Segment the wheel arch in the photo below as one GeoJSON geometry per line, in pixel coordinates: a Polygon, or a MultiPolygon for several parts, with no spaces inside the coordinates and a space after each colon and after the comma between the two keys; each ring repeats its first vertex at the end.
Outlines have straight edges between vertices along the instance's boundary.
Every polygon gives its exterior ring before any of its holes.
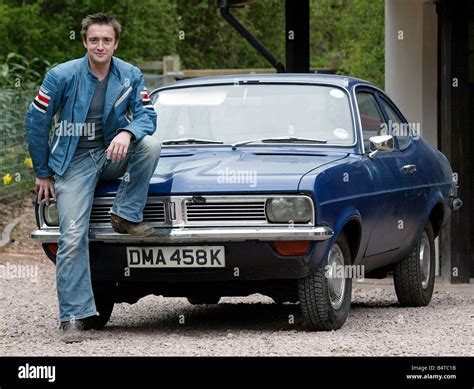
{"type": "Polygon", "coordinates": [[[444,221],[445,217],[445,204],[442,202],[437,202],[432,208],[431,210],[428,218],[431,223],[433,230],[434,235],[435,239],[438,236],[444,221]]]}
{"type": "Polygon", "coordinates": [[[346,222],[341,231],[343,232],[347,240],[349,247],[351,255],[351,261],[353,264],[357,257],[360,248],[362,228],[361,224],[360,219],[354,217],[346,222]]]}
{"type": "Polygon", "coordinates": [[[334,234],[331,239],[317,244],[311,258],[311,267],[315,270],[321,267],[325,258],[326,258],[332,246],[336,241],[339,235],[343,232],[347,240],[351,255],[351,261],[353,264],[359,255],[362,235],[362,221],[360,213],[355,208],[350,208],[341,213],[334,224],[333,228],[334,234]]]}
{"type": "Polygon", "coordinates": [[[450,217],[450,208],[442,194],[441,191],[435,191],[430,197],[425,209],[422,220],[419,221],[423,222],[418,226],[417,237],[428,222],[431,222],[435,239],[439,234],[441,229],[446,223],[450,217]]]}

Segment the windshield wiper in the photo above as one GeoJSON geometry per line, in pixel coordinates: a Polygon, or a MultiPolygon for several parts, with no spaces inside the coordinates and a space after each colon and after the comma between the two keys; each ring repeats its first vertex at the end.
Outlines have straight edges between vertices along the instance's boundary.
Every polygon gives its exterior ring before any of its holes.
{"type": "Polygon", "coordinates": [[[256,142],[267,143],[312,143],[323,144],[327,143],[327,140],[308,138],[293,137],[283,136],[285,137],[266,138],[243,141],[232,144],[232,148],[234,149],[238,146],[244,145],[250,143],[256,142]]]}
{"type": "Polygon", "coordinates": [[[194,144],[223,144],[223,141],[211,140],[207,139],[191,138],[183,138],[181,139],[162,140],[164,141],[160,142],[164,145],[168,145],[187,144],[189,143],[194,144]]]}

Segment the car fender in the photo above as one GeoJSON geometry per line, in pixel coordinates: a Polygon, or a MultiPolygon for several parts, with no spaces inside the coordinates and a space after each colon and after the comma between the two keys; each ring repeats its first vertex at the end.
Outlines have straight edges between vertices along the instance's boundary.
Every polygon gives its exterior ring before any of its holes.
{"type": "Polygon", "coordinates": [[[359,223],[360,233],[357,239],[357,249],[355,258],[352,258],[352,262],[359,259],[361,251],[361,240],[363,225],[361,216],[358,210],[353,207],[346,207],[336,218],[333,227],[334,235],[329,239],[325,241],[316,243],[314,249],[311,254],[309,264],[311,269],[315,271],[325,266],[324,262],[332,246],[336,241],[338,237],[343,231],[345,226],[351,221],[355,220],[359,223]]]}
{"type": "Polygon", "coordinates": [[[438,189],[432,193],[429,198],[423,211],[423,213],[419,223],[417,227],[417,233],[414,238],[412,244],[414,243],[415,239],[419,236],[421,232],[425,227],[430,219],[430,216],[434,208],[439,204],[443,205],[443,219],[441,227],[445,225],[449,220],[451,215],[451,211],[449,205],[440,190],[438,189]]]}

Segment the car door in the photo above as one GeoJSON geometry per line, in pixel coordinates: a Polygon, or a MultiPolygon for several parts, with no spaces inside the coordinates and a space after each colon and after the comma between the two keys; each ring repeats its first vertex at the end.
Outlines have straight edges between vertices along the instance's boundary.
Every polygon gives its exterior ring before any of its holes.
{"type": "Polygon", "coordinates": [[[398,207],[396,213],[402,222],[401,238],[403,242],[410,243],[416,234],[418,224],[421,219],[424,208],[425,189],[421,180],[420,169],[422,169],[419,153],[417,151],[417,145],[413,138],[412,130],[406,120],[401,114],[395,105],[383,93],[377,93],[377,97],[391,133],[396,138],[398,150],[397,157],[400,167],[400,186],[404,188],[404,197],[403,201],[397,203],[398,207]]]}
{"type": "Polygon", "coordinates": [[[371,88],[356,88],[356,98],[361,122],[365,153],[362,160],[370,174],[373,186],[373,192],[364,194],[366,201],[375,202],[376,206],[372,210],[377,215],[366,215],[368,219],[374,220],[365,251],[364,257],[368,257],[391,251],[397,251],[406,237],[405,225],[409,210],[402,205],[409,202],[409,194],[406,188],[405,175],[402,171],[406,161],[398,147],[392,152],[380,152],[373,158],[369,158],[369,137],[383,134],[388,125],[385,114],[381,107],[376,91],[371,88]]]}

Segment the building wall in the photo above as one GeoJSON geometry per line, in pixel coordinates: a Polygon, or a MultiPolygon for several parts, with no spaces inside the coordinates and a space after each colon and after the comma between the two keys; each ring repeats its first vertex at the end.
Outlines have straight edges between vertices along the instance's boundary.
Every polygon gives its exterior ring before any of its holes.
{"type": "Polygon", "coordinates": [[[433,0],[385,0],[385,88],[388,94],[400,108],[409,121],[419,125],[422,137],[437,147],[437,16],[433,0]]]}
{"type": "MultiPolygon", "coordinates": [[[[415,124],[420,129],[422,137],[434,146],[438,148],[437,109],[437,52],[438,20],[434,2],[430,0],[385,0],[385,90],[401,110],[410,122],[415,124]]],[[[440,275],[439,252],[439,240],[436,238],[436,274],[440,275]]]]}

